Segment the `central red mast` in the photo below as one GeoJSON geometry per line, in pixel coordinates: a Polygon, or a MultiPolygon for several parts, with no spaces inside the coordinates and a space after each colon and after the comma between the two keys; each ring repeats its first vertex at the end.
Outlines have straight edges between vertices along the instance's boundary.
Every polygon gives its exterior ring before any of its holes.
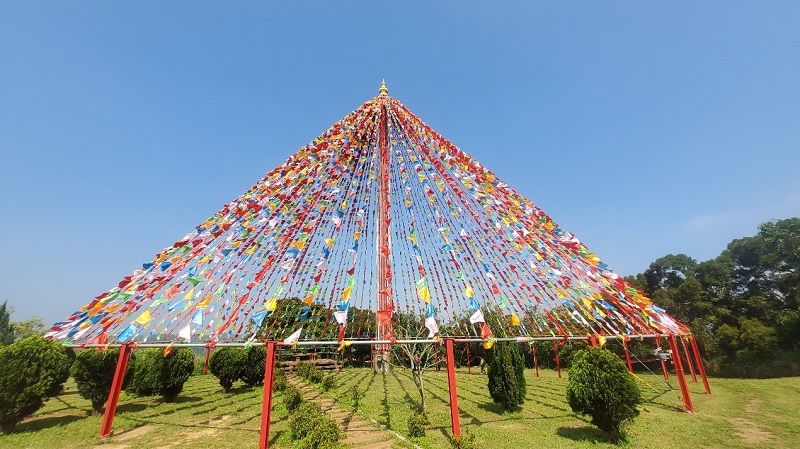
{"type": "MultiPolygon", "coordinates": [[[[391,246],[389,229],[390,223],[390,205],[389,201],[390,185],[389,181],[390,161],[390,155],[388,141],[388,105],[389,101],[388,92],[385,82],[382,82],[379,92],[382,101],[379,131],[379,159],[378,212],[378,253],[377,257],[378,273],[377,339],[382,340],[390,340],[394,338],[392,324],[393,305],[391,287],[391,280],[392,276],[390,258],[390,250],[391,246]]],[[[387,357],[388,345],[382,344],[377,346],[378,358],[381,370],[385,370],[389,367],[387,357]]]]}

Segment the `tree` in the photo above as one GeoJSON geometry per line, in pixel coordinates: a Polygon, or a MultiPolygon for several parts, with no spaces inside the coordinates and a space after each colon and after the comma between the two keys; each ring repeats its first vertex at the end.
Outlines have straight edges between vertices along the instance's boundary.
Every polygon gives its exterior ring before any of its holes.
{"type": "Polygon", "coordinates": [[[228,393],[232,390],[233,383],[240,379],[248,356],[242,348],[234,347],[223,347],[212,354],[209,364],[209,369],[211,373],[219,379],[219,382],[225,392],[228,393]]]}
{"type": "Polygon", "coordinates": [[[10,311],[7,306],[7,302],[4,302],[0,307],[0,346],[11,344],[14,340],[13,330],[10,325],[10,311]]]}
{"type": "Polygon", "coordinates": [[[7,346],[0,349],[0,426],[5,434],[14,430],[15,425],[24,417],[32,414],[41,407],[49,392],[60,386],[62,370],[69,360],[63,348],[58,344],[39,337],[33,336],[7,346]]]}
{"type": "Polygon", "coordinates": [[[13,335],[16,340],[20,340],[32,336],[40,336],[44,335],[46,328],[42,319],[34,317],[29,319],[12,323],[11,326],[13,335]]]}
{"type": "MultiPolygon", "coordinates": [[[[420,344],[400,343],[391,346],[394,364],[407,368],[411,371],[413,381],[420,397],[419,411],[424,413],[426,409],[426,400],[423,376],[427,370],[433,367],[435,363],[435,354],[436,346],[432,344],[420,344]]],[[[396,331],[410,338],[427,338],[428,331],[424,326],[425,318],[411,313],[400,313],[395,314],[393,325],[396,331]]]]}
{"type": "Polygon", "coordinates": [[[567,399],[572,410],[576,413],[591,416],[593,424],[608,434],[611,440],[617,444],[623,436],[623,425],[633,420],[639,413],[637,406],[641,401],[641,394],[635,381],[620,358],[607,350],[596,348],[588,348],[574,354],[569,372],[569,382],[567,388],[567,399]]]}
{"type": "Polygon", "coordinates": [[[132,392],[139,395],[160,395],[168,402],[173,401],[182,390],[184,384],[190,376],[194,368],[194,356],[191,350],[185,348],[169,351],[166,356],[162,349],[151,348],[140,353],[135,363],[134,373],[128,389],[132,392]]]}
{"type": "Polygon", "coordinates": [[[526,389],[526,384],[524,376],[524,358],[517,342],[497,342],[492,350],[488,351],[488,388],[493,401],[499,404],[506,410],[515,410],[525,401],[526,389]]]}
{"type": "Polygon", "coordinates": [[[690,257],[684,254],[674,255],[670,254],[654,261],[644,273],[647,287],[646,293],[651,296],[657,289],[664,288],[677,287],[685,279],[693,276],[696,266],[696,261],[690,257]]]}
{"type": "MultiPolygon", "coordinates": [[[[119,349],[100,350],[92,349],[81,350],[77,356],[71,368],[71,374],[76,381],[78,390],[81,396],[92,402],[92,410],[94,414],[102,414],[104,405],[110,391],[119,355],[119,349]]],[[[125,388],[134,376],[135,356],[132,352],[124,378],[123,388],[125,388]]]]}

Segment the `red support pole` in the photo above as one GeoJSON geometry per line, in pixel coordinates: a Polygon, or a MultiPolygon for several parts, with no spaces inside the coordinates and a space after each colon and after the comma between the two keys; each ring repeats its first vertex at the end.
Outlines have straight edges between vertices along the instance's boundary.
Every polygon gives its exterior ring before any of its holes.
{"type": "Polygon", "coordinates": [[[623,337],[622,342],[622,343],[626,360],[627,367],[629,372],[633,373],[632,365],[630,355],[625,339],[623,337]]]}
{"type": "Polygon", "coordinates": [[[130,357],[131,351],[131,344],[123,344],[119,350],[119,355],[112,382],[105,408],[104,414],[101,425],[100,437],[106,437],[110,436],[121,389],[124,381],[125,374],[130,357]]]}
{"type": "Polygon", "coordinates": [[[266,345],[265,367],[263,393],[261,419],[259,449],[268,449],[269,445],[269,432],[273,391],[273,385],[275,366],[275,347],[276,345],[274,341],[269,341],[266,345]]]}
{"type": "Polygon", "coordinates": [[[694,410],[689,391],[687,385],[683,370],[679,351],[675,336],[671,335],[667,338],[672,352],[672,359],[676,375],[681,391],[682,398],[685,406],[688,412],[694,412],[694,410]]]}
{"type": "Polygon", "coordinates": [[[212,350],[212,344],[207,342],[206,347],[206,351],[205,360],[203,368],[203,374],[207,374],[208,373],[209,365],[210,358],[212,350]]]}
{"type": "Polygon", "coordinates": [[[705,393],[710,395],[711,391],[706,375],[703,364],[698,347],[695,340],[693,335],[690,340],[691,345],[694,353],[695,360],[703,382],[704,386],[705,393]]]}
{"type": "Polygon", "coordinates": [[[560,361],[558,353],[557,343],[553,340],[553,345],[555,360],[556,369],[558,374],[558,377],[561,378],[561,374],[560,361]]]}
{"type": "Polygon", "coordinates": [[[445,339],[445,344],[447,359],[448,385],[450,400],[451,421],[453,434],[454,438],[459,438],[461,436],[459,416],[458,402],[456,380],[455,373],[454,352],[453,345],[454,343],[452,339],[445,339]]]}
{"type": "Polygon", "coordinates": [[[536,377],[540,377],[539,370],[538,359],[536,349],[535,343],[534,342],[531,346],[533,355],[533,359],[536,377]]]}
{"type": "MultiPolygon", "coordinates": [[[[665,360],[663,358],[659,357],[661,364],[663,374],[665,381],[669,381],[669,376],[665,360]]],[[[660,335],[656,337],[657,348],[660,349],[661,345],[660,346],[661,339],[660,335]]]]}
{"type": "Polygon", "coordinates": [[[692,379],[694,383],[697,383],[697,378],[695,372],[686,343],[685,338],[681,337],[680,338],[683,353],[685,357],[692,379]]]}

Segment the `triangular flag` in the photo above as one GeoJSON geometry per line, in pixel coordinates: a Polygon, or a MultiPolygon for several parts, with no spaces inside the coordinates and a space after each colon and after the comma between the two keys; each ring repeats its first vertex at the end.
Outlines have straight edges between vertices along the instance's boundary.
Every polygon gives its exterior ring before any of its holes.
{"type": "Polygon", "coordinates": [[[429,334],[427,338],[431,338],[436,335],[439,331],[439,328],[437,323],[434,317],[428,317],[425,321],[425,327],[429,330],[429,334]]]}
{"type": "Polygon", "coordinates": [[[140,316],[136,318],[135,322],[144,326],[145,325],[151,321],[152,317],[149,309],[146,309],[140,316]]]}
{"type": "Polygon", "coordinates": [[[299,341],[300,336],[303,328],[302,329],[302,326],[284,340],[283,343],[286,345],[292,345],[299,341]]]}
{"type": "Polygon", "coordinates": [[[485,321],[484,316],[481,310],[479,308],[470,318],[470,322],[471,324],[480,323],[484,323],[485,321]]]}
{"type": "Polygon", "coordinates": [[[188,342],[192,341],[191,340],[191,326],[192,325],[188,324],[178,332],[178,338],[182,338],[188,342]]]}

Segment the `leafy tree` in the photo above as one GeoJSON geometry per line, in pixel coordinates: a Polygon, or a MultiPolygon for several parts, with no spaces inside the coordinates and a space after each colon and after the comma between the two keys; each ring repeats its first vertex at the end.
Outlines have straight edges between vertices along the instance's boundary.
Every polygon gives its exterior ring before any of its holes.
{"type": "Polygon", "coordinates": [[[20,340],[32,336],[40,336],[44,335],[46,328],[43,322],[40,318],[31,318],[31,319],[15,322],[11,324],[12,332],[15,339],[20,340]]]}
{"type": "Polygon", "coordinates": [[[226,393],[230,392],[234,382],[240,379],[247,359],[247,355],[243,349],[238,347],[223,347],[212,354],[209,364],[209,369],[212,374],[218,378],[221,386],[226,393]]]}
{"type": "Polygon", "coordinates": [[[10,311],[7,306],[7,302],[4,302],[0,307],[0,346],[11,344],[14,340],[13,330],[10,325],[10,311]]]}
{"type": "Polygon", "coordinates": [[[499,404],[506,410],[515,410],[525,401],[526,385],[524,374],[524,357],[521,352],[518,343],[512,342],[497,342],[488,354],[489,358],[488,365],[488,388],[493,401],[499,404]]]}
{"type": "MultiPolygon", "coordinates": [[[[93,414],[99,414],[103,412],[103,408],[109,394],[119,355],[119,349],[100,350],[92,349],[81,350],[77,356],[71,368],[71,374],[76,381],[78,390],[81,396],[92,403],[93,414]]],[[[124,378],[123,387],[124,389],[134,376],[135,356],[132,352],[124,378]]]]}
{"type": "MultiPolygon", "coordinates": [[[[391,350],[395,365],[407,368],[411,371],[413,381],[420,397],[419,411],[424,413],[426,409],[426,398],[424,384],[424,373],[435,365],[436,346],[432,344],[416,344],[402,343],[392,345],[391,350]]],[[[424,325],[425,318],[414,313],[396,313],[394,319],[394,331],[410,338],[425,338],[429,334],[424,325]]]]}
{"type": "Polygon", "coordinates": [[[138,395],[161,395],[167,401],[173,401],[182,390],[184,384],[191,375],[194,368],[194,356],[191,350],[182,347],[165,355],[163,350],[154,348],[143,351],[136,359],[133,378],[129,384],[129,390],[138,395]]]}
{"type": "Polygon", "coordinates": [[[628,373],[625,365],[620,358],[607,350],[596,348],[588,348],[574,354],[569,372],[569,382],[567,388],[567,399],[572,410],[577,413],[591,416],[593,424],[607,433],[613,442],[619,442],[623,435],[623,425],[633,420],[639,413],[637,407],[641,400],[641,396],[637,383],[628,373]]]}
{"type": "Polygon", "coordinates": [[[685,279],[693,276],[697,265],[696,261],[690,257],[684,254],[673,255],[671,254],[655,260],[644,273],[647,288],[646,292],[651,295],[658,289],[677,287],[685,279]]]}
{"type": "Polygon", "coordinates": [[[266,351],[263,346],[253,346],[246,349],[246,358],[242,368],[241,379],[245,384],[252,387],[263,384],[265,369],[266,351]]]}
{"type": "Polygon", "coordinates": [[[67,365],[69,360],[63,348],[58,344],[40,337],[32,336],[7,346],[0,348],[0,427],[4,433],[11,433],[21,419],[32,414],[41,407],[48,393],[61,387],[63,366],[67,365]]]}

